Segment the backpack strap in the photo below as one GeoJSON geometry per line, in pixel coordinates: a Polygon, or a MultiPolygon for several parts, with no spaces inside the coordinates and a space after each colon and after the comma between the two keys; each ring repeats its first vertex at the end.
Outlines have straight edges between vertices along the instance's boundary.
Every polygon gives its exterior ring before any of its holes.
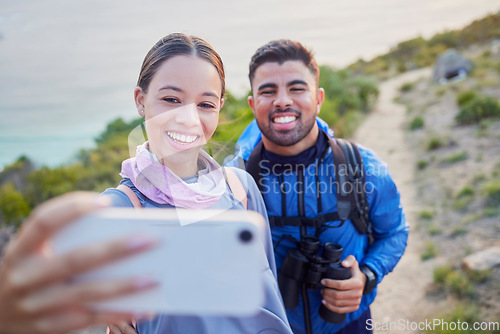
{"type": "Polygon", "coordinates": [[[226,180],[235,198],[242,203],[243,206],[246,210],[248,207],[248,200],[247,196],[246,191],[241,181],[234,171],[231,167],[223,167],[223,171],[224,171],[226,176],[226,180]]]}
{"type": "Polygon", "coordinates": [[[337,181],[337,211],[339,216],[341,220],[347,220],[354,209],[354,205],[355,200],[354,195],[351,190],[348,186],[349,178],[349,170],[348,163],[346,157],[341,148],[331,137],[327,138],[332,149],[335,171],[335,177],[337,181]]]}
{"type": "Polygon", "coordinates": [[[345,139],[337,138],[336,140],[344,155],[347,161],[349,172],[349,180],[352,185],[352,191],[354,198],[355,209],[356,215],[352,219],[353,224],[359,233],[363,234],[367,234],[370,245],[374,241],[373,237],[372,224],[369,215],[369,205],[366,197],[365,180],[365,173],[363,161],[357,145],[345,139]]]}
{"type": "Polygon", "coordinates": [[[132,203],[134,207],[134,208],[138,209],[143,207],[142,206],[136,194],[127,186],[123,184],[121,184],[117,186],[116,189],[120,190],[125,193],[132,203]]]}
{"type": "Polygon", "coordinates": [[[262,182],[263,182],[261,167],[261,159],[263,148],[262,139],[256,146],[251,153],[246,163],[246,169],[248,173],[252,176],[260,191],[263,192],[263,186],[262,182]]]}

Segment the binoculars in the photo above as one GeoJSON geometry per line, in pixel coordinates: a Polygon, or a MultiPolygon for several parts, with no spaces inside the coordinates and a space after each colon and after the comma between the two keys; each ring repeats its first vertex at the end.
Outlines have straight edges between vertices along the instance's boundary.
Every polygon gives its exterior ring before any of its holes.
{"type": "MultiPolygon", "coordinates": [[[[328,242],[323,245],[321,255],[318,255],[322,245],[317,237],[308,235],[301,238],[298,248],[289,251],[282,265],[278,279],[279,286],[286,309],[292,309],[296,307],[299,301],[301,288],[312,289],[317,289],[323,287],[321,280],[325,278],[329,279],[342,280],[349,279],[351,276],[350,268],[346,268],[342,266],[340,260],[343,249],[340,245],[332,242],[328,242]]],[[[321,304],[319,311],[320,316],[327,322],[336,323],[344,322],[346,314],[339,314],[331,311],[321,304]]]]}

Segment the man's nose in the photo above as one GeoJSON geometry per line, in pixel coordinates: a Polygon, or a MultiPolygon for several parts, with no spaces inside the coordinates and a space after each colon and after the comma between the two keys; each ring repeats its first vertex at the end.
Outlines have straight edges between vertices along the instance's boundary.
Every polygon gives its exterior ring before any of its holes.
{"type": "Polygon", "coordinates": [[[287,90],[282,90],[278,92],[274,101],[274,107],[281,109],[285,109],[289,107],[293,104],[293,100],[291,98],[287,90]]]}

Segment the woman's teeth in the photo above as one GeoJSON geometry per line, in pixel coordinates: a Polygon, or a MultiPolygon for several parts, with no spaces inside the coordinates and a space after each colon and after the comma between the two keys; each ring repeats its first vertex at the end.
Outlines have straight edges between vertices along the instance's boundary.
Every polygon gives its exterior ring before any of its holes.
{"type": "Polygon", "coordinates": [[[273,122],[278,123],[282,123],[280,124],[287,123],[291,122],[297,119],[297,117],[295,116],[285,116],[283,117],[277,117],[273,119],[273,122]]]}
{"type": "Polygon", "coordinates": [[[194,142],[198,137],[198,136],[185,135],[172,132],[167,132],[167,135],[174,140],[180,143],[186,144],[194,142]]]}

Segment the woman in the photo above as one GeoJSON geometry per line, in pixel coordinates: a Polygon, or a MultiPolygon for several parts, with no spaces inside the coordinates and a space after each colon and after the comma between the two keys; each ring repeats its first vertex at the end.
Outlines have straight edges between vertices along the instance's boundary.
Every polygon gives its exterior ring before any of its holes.
{"type": "MultiPolygon", "coordinates": [[[[212,137],[216,128],[225,90],[223,63],[217,53],[202,39],[181,34],[171,34],[160,40],[146,55],[134,94],[139,115],[145,117],[146,130],[149,140],[138,147],[136,157],[123,162],[121,174],[124,178],[117,189],[108,189],[104,193],[114,206],[175,207],[198,209],[212,208],[223,209],[241,209],[245,206],[266,216],[263,202],[257,187],[249,175],[240,170],[229,170],[228,174],[236,176],[239,184],[245,188],[247,204],[242,204],[233,194],[225,179],[223,169],[200,148],[212,137]]],[[[82,259],[82,253],[72,255],[65,263],[80,258],[84,263],[77,262],[62,274],[54,275],[44,271],[44,279],[22,285],[18,282],[20,274],[36,276],[35,270],[19,269],[13,261],[28,252],[27,261],[35,257],[37,266],[43,266],[48,260],[41,259],[32,245],[26,244],[34,238],[38,246],[63,224],[93,209],[92,198],[81,199],[82,193],[53,200],[36,211],[5,257],[6,264],[0,272],[0,284],[16,288],[17,293],[10,293],[7,288],[0,288],[0,311],[9,309],[2,297],[17,305],[10,317],[0,316],[0,333],[52,333],[106,321],[111,324],[109,330],[113,333],[135,333],[134,329],[126,323],[128,319],[137,318],[137,333],[274,333],[290,333],[275,278],[275,267],[269,231],[265,249],[269,266],[264,273],[266,302],[255,316],[243,318],[231,317],[172,316],[160,315],[150,320],[140,321],[142,315],[120,314],[95,314],[83,306],[78,298],[87,293],[85,301],[101,299],[152,287],[139,278],[124,281],[119,288],[109,283],[112,289],[103,283],[86,286],[66,297],[55,308],[47,298],[53,289],[69,289],[64,282],[68,277],[119,257],[151,248],[152,240],[115,241],[113,256],[98,248],[95,260],[82,259]],[[74,308],[78,321],[66,318],[64,326],[53,324],[74,308]],[[38,315],[42,324],[35,322],[28,316],[33,308],[34,303],[38,315]],[[61,216],[58,210],[62,205],[71,212],[61,216]],[[57,223],[51,222],[50,214],[56,214],[57,223]],[[76,203],[78,210],[65,207],[76,203]],[[31,301],[26,307],[25,296],[31,301]],[[40,230],[44,235],[34,236],[40,230]],[[22,318],[25,324],[15,321],[22,318]]],[[[105,245],[105,250],[111,252],[111,245],[105,245]]],[[[105,200],[102,196],[99,203],[105,200]]]]}

